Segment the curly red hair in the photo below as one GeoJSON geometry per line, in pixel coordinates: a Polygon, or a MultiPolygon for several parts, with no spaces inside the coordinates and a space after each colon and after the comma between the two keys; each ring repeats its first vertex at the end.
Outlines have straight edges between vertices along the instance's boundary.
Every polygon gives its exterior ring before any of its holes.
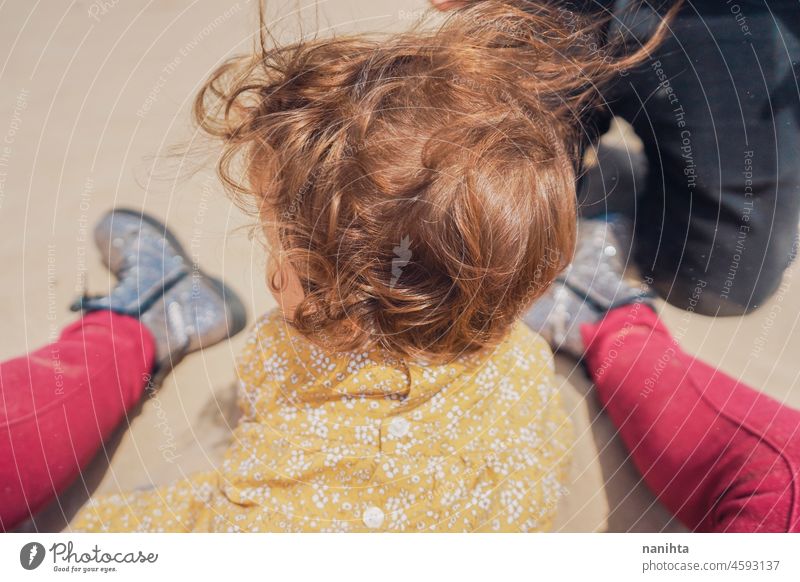
{"type": "Polygon", "coordinates": [[[202,129],[225,142],[218,172],[236,199],[261,220],[275,221],[280,247],[300,279],[305,294],[290,323],[300,332],[335,349],[355,349],[376,342],[400,357],[447,358],[496,343],[569,261],[573,252],[576,218],[575,174],[580,115],[595,102],[597,84],[644,59],[664,34],[663,23],[652,40],[635,52],[611,54],[597,48],[598,23],[537,0],[485,0],[470,3],[451,14],[439,28],[374,39],[364,36],[312,40],[232,59],[216,71],[197,96],[195,114],[202,129]]]}

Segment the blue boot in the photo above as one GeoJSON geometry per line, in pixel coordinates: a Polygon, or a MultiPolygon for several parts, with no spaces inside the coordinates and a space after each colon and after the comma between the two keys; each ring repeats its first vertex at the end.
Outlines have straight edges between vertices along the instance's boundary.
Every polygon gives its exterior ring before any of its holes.
{"type": "Polygon", "coordinates": [[[635,302],[643,302],[653,307],[654,293],[643,283],[636,285],[625,278],[626,258],[630,252],[632,228],[624,218],[616,217],[580,220],[579,225],[575,253],[572,263],[555,281],[545,294],[539,298],[523,319],[548,342],[553,350],[566,353],[576,358],[582,358],[585,349],[580,332],[581,325],[598,321],[610,310],[616,307],[635,302]]]}
{"type": "Polygon", "coordinates": [[[241,331],[246,326],[246,310],[237,295],[220,281],[207,275],[194,266],[178,241],[162,222],[139,211],[124,209],[116,209],[106,214],[95,228],[95,239],[104,263],[116,277],[118,282],[109,295],[100,297],[82,297],[71,308],[76,311],[108,310],[138,318],[153,335],[156,346],[156,361],[154,375],[160,381],[188,353],[213,345],[241,331]]]}

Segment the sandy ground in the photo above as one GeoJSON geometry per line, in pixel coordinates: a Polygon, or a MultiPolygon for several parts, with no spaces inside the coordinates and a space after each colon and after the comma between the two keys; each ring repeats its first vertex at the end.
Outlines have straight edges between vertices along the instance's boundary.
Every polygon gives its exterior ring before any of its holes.
{"type": "MultiPolygon", "coordinates": [[[[188,109],[199,82],[227,55],[248,50],[255,26],[253,2],[166,0],[78,0],[70,3],[12,0],[0,4],[0,230],[3,234],[0,256],[4,271],[0,314],[6,332],[0,336],[0,358],[18,355],[52,340],[61,326],[75,319],[65,306],[82,290],[103,291],[110,283],[91,240],[91,227],[101,214],[115,205],[142,207],[167,220],[205,270],[222,275],[246,300],[252,318],[272,305],[262,280],[263,252],[247,236],[244,217],[225,199],[202,155],[187,161],[168,156],[170,147],[193,140],[188,109]]],[[[60,529],[90,492],[114,492],[169,481],[213,465],[220,457],[235,419],[233,358],[244,340],[242,336],[186,359],[155,398],[148,400],[76,484],[37,521],[40,528],[60,529]]],[[[561,506],[558,531],[655,531],[680,529],[640,482],[608,420],[602,416],[583,371],[565,358],[558,359],[562,388],[578,430],[570,492],[561,506]]],[[[798,286],[791,271],[777,296],[761,310],[747,317],[715,320],[663,307],[664,317],[686,349],[781,400],[800,407],[797,358],[800,336],[794,333],[800,312],[798,286]]],[[[316,11],[302,10],[305,30],[334,28],[337,32],[405,29],[425,6],[422,0],[321,0],[316,11]]],[[[281,39],[293,38],[297,32],[297,3],[270,3],[270,14],[284,17],[273,28],[281,39]]]]}

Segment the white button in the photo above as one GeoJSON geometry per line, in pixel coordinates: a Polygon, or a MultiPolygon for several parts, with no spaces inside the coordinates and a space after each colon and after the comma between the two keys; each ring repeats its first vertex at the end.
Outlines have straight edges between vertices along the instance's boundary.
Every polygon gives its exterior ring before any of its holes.
{"type": "Polygon", "coordinates": [[[363,521],[365,525],[369,528],[374,529],[379,528],[382,524],[384,520],[384,514],[382,510],[377,507],[373,506],[366,509],[363,514],[363,521]]]}
{"type": "Polygon", "coordinates": [[[609,257],[614,257],[617,253],[617,251],[615,247],[611,245],[609,245],[604,248],[604,254],[609,257]]]}
{"type": "Polygon", "coordinates": [[[406,419],[402,417],[395,417],[390,421],[389,428],[389,432],[392,436],[396,438],[400,438],[406,435],[410,428],[410,422],[406,419]]]}

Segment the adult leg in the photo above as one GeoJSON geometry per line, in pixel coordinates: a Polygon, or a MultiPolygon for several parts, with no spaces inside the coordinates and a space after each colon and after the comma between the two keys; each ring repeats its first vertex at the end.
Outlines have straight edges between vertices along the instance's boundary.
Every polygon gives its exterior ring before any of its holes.
{"type": "Polygon", "coordinates": [[[121,209],[105,214],[95,229],[95,239],[104,262],[119,279],[108,297],[83,297],[74,307],[91,312],[65,330],[57,342],[27,356],[0,365],[0,529],[8,529],[24,517],[32,514],[66,486],[89,460],[126,413],[137,402],[152,371],[159,380],[187,354],[212,345],[242,330],[246,322],[246,311],[235,293],[218,280],[191,266],[191,261],[175,236],[159,220],[136,211],[121,209]]]}
{"type": "Polygon", "coordinates": [[[706,531],[800,531],[800,413],[784,406],[684,353],[657,317],[645,288],[623,278],[628,237],[624,221],[582,220],[574,262],[526,316],[526,321],[548,341],[552,348],[584,359],[599,397],[617,427],[633,461],[657,496],[690,528],[706,531]]]}
{"type": "MultiPolygon", "coordinates": [[[[645,276],[652,278],[654,287],[668,302],[709,315],[736,315],[755,309],[774,293],[794,253],[800,205],[800,96],[798,85],[800,53],[800,21],[795,0],[741,0],[735,3],[706,1],[687,3],[672,25],[673,35],[659,48],[650,63],[620,80],[612,93],[623,95],[612,107],[631,122],[643,141],[649,165],[648,182],[636,213],[637,260],[645,276]]],[[[639,21],[647,9],[638,10],[639,21]]],[[[634,30],[647,30],[641,23],[634,30]]]]}
{"type": "Polygon", "coordinates": [[[151,333],[135,318],[106,311],[91,313],[64,329],[57,341],[25,356],[0,364],[0,530],[9,530],[22,520],[31,516],[75,479],[130,410],[141,398],[154,364],[155,345],[151,333]]]}
{"type": "Polygon", "coordinates": [[[613,309],[598,323],[582,326],[583,338],[586,347],[585,362],[598,394],[644,480],[666,506],[690,528],[701,531],[728,532],[800,532],[800,413],[781,404],[683,352],[653,311],[643,303],[613,309]]]}

